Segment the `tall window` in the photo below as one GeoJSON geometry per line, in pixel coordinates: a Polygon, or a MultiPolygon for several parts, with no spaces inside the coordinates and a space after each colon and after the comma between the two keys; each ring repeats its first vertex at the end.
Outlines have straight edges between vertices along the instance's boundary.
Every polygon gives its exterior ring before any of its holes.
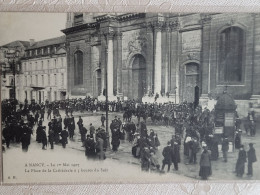
{"type": "Polygon", "coordinates": [[[242,72],[244,41],[244,33],[242,29],[238,27],[234,27],[232,26],[222,31],[220,35],[219,60],[219,80],[220,82],[229,83],[235,83],[242,82],[242,72]]]}
{"type": "Polygon", "coordinates": [[[61,86],[64,86],[64,74],[62,72],[61,77],[61,86]]]}
{"type": "Polygon", "coordinates": [[[36,75],[36,86],[38,86],[38,75],[36,75]]]}
{"type": "Polygon", "coordinates": [[[74,55],[74,85],[79,85],[83,84],[83,52],[79,51],[76,51],[74,55]]]}
{"type": "Polygon", "coordinates": [[[42,84],[41,82],[42,86],[44,86],[44,75],[41,75],[41,78],[42,82],[41,80],[42,84]]]}
{"type": "Polygon", "coordinates": [[[44,63],[45,62],[41,61],[41,70],[45,69],[44,68],[44,63]]]}
{"type": "Polygon", "coordinates": [[[50,68],[50,62],[51,61],[47,60],[47,65],[48,71],[50,68]]]}
{"type": "Polygon", "coordinates": [[[50,75],[48,73],[48,86],[50,86],[50,75]]]}
{"type": "Polygon", "coordinates": [[[79,25],[83,23],[83,13],[76,13],[78,12],[74,13],[74,23],[75,25],[79,25]]]}
{"type": "Polygon", "coordinates": [[[27,76],[25,76],[25,86],[27,86],[27,76]]]}
{"type": "Polygon", "coordinates": [[[55,86],[57,86],[57,76],[58,75],[54,74],[54,78],[55,86]]]}
{"type": "Polygon", "coordinates": [[[54,59],[54,69],[56,69],[57,65],[57,61],[58,60],[54,59]]]}

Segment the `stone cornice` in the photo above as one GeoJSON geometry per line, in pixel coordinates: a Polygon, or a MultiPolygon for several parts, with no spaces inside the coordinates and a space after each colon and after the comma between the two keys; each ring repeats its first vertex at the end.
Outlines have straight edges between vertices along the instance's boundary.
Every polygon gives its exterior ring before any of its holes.
{"type": "Polygon", "coordinates": [[[76,32],[83,31],[90,29],[94,29],[99,28],[99,23],[95,22],[93,23],[88,23],[80,25],[75,26],[65,29],[61,30],[63,33],[67,35],[68,34],[76,32]]]}
{"type": "Polygon", "coordinates": [[[112,21],[116,21],[121,22],[128,21],[140,18],[144,18],[145,17],[145,13],[129,13],[125,14],[119,15],[114,15],[106,14],[99,16],[93,18],[96,19],[97,22],[103,22],[112,21]]]}
{"type": "Polygon", "coordinates": [[[200,21],[202,25],[205,25],[210,24],[211,20],[212,20],[212,16],[209,14],[201,14],[201,20],[200,21]]]}

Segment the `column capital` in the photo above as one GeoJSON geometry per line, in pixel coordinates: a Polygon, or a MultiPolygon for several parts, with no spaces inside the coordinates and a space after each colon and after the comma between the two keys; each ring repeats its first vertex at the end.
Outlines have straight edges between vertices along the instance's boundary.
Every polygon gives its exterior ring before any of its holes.
{"type": "Polygon", "coordinates": [[[212,17],[210,14],[201,14],[201,20],[200,21],[202,25],[209,25],[211,23],[212,17]]]}
{"type": "Polygon", "coordinates": [[[179,29],[179,21],[177,20],[173,21],[168,21],[166,24],[165,28],[167,32],[170,32],[175,31],[179,29]]]}
{"type": "Polygon", "coordinates": [[[162,31],[166,24],[164,21],[156,21],[153,23],[154,29],[154,31],[157,32],[162,31]]]}
{"type": "Polygon", "coordinates": [[[116,32],[115,31],[112,27],[108,27],[108,28],[102,31],[102,33],[105,37],[106,38],[109,40],[113,39],[113,37],[114,37],[116,32]]]}
{"type": "Polygon", "coordinates": [[[115,38],[116,36],[118,40],[122,40],[123,33],[121,32],[116,32],[115,34],[115,38]]]}

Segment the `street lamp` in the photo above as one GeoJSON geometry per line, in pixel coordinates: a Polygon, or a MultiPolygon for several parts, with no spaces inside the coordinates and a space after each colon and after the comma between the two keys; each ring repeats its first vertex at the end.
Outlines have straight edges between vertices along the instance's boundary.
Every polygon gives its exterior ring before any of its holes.
{"type": "MultiPolygon", "coordinates": [[[[20,52],[18,50],[10,49],[11,50],[7,50],[9,51],[5,53],[5,58],[7,58],[8,62],[8,64],[11,66],[9,67],[12,72],[14,78],[13,79],[13,86],[11,86],[13,89],[13,98],[15,102],[16,100],[16,77],[15,79],[16,75],[16,69],[19,70],[17,66],[16,68],[16,62],[18,65],[19,56],[20,52]]],[[[14,110],[16,110],[16,105],[14,101],[14,110]]]]}

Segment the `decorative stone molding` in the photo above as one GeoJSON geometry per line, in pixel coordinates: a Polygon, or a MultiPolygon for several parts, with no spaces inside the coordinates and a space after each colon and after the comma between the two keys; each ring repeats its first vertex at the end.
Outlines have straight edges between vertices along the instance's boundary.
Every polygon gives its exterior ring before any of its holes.
{"type": "Polygon", "coordinates": [[[123,34],[122,32],[117,32],[116,31],[115,36],[118,40],[122,40],[123,34]]]}
{"type": "Polygon", "coordinates": [[[146,28],[146,32],[149,33],[153,32],[153,26],[152,22],[145,22],[147,23],[143,23],[142,22],[141,27],[146,28]]]}
{"type": "Polygon", "coordinates": [[[212,16],[209,14],[201,14],[201,20],[200,21],[202,25],[205,25],[210,24],[211,20],[212,20],[212,16]]]}
{"type": "Polygon", "coordinates": [[[231,18],[231,20],[225,25],[229,26],[233,26],[236,22],[235,19],[231,18]]]}
{"type": "Polygon", "coordinates": [[[144,51],[146,47],[147,39],[147,37],[143,35],[141,35],[137,33],[132,41],[129,41],[128,45],[129,55],[132,53],[142,53],[142,51],[144,51]]]}
{"type": "Polygon", "coordinates": [[[179,29],[180,25],[179,26],[179,21],[177,20],[173,21],[168,21],[165,26],[165,30],[168,32],[171,32],[179,29]]]}
{"type": "Polygon", "coordinates": [[[155,21],[153,24],[154,30],[155,32],[162,31],[165,26],[166,26],[166,22],[162,21],[155,21]]]}

